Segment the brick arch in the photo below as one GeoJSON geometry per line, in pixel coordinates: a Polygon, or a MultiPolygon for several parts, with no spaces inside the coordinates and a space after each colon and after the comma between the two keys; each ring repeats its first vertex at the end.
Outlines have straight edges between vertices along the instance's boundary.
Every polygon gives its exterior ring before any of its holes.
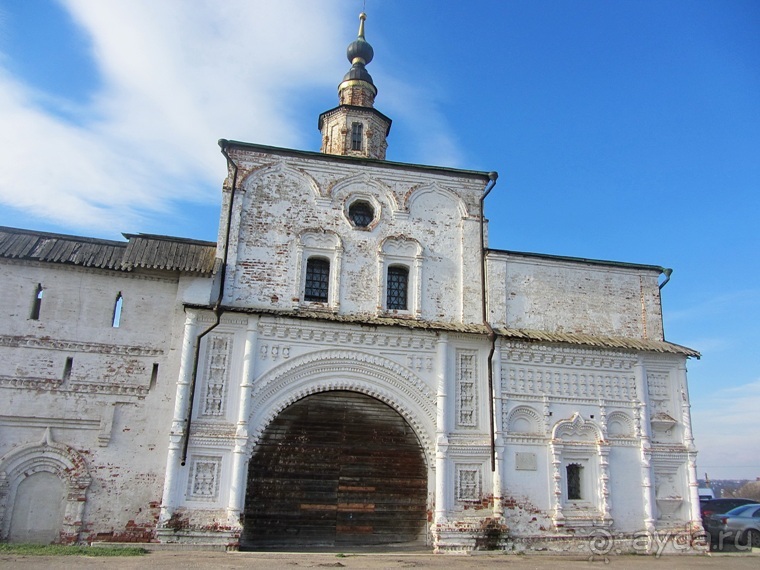
{"type": "Polygon", "coordinates": [[[247,190],[256,181],[269,175],[279,175],[292,177],[306,182],[305,186],[311,190],[314,198],[322,197],[322,191],[319,184],[312,176],[301,170],[291,167],[285,162],[280,161],[263,165],[250,171],[245,174],[240,182],[240,187],[247,190]]]}
{"type": "Polygon", "coordinates": [[[249,439],[246,455],[250,457],[257,442],[268,425],[287,407],[306,396],[320,392],[340,390],[357,392],[371,396],[387,404],[401,415],[415,432],[426,455],[426,461],[429,466],[434,465],[435,417],[435,397],[431,390],[420,378],[404,367],[386,358],[351,350],[326,350],[297,357],[273,369],[256,381],[252,399],[254,403],[249,420],[249,439]]]}
{"type": "Polygon", "coordinates": [[[415,202],[421,199],[424,199],[429,196],[437,196],[445,199],[454,204],[458,214],[462,218],[467,218],[469,215],[466,205],[460,196],[450,189],[441,186],[436,183],[416,186],[410,189],[404,198],[404,209],[410,212],[413,210],[415,202]]]}
{"type": "Polygon", "coordinates": [[[327,192],[332,199],[334,203],[342,204],[347,200],[353,197],[372,196],[381,203],[382,207],[387,208],[389,212],[393,213],[399,211],[400,207],[390,187],[370,177],[366,172],[345,177],[333,183],[330,187],[327,192]]]}
{"type": "Polygon", "coordinates": [[[84,457],[68,445],[53,442],[49,428],[40,443],[24,446],[8,453],[0,459],[0,527],[2,539],[7,539],[10,529],[13,506],[19,485],[30,476],[43,472],[53,474],[63,482],[66,495],[63,522],[60,538],[61,542],[76,542],[82,529],[82,522],[86,499],[86,493],[92,481],[84,457]]]}

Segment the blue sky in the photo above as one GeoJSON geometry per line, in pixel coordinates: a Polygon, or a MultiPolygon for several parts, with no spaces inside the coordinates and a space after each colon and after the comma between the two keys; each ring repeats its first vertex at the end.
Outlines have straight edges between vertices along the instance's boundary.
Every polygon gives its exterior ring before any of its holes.
{"type": "MultiPolygon", "coordinates": [[[[700,477],[760,477],[760,236],[760,4],[755,0],[599,0],[451,1],[367,0],[367,36],[377,55],[368,68],[379,89],[376,107],[394,120],[389,140],[388,160],[500,172],[499,182],[487,201],[491,247],[660,265],[675,269],[663,292],[666,338],[702,351],[703,359],[688,364],[700,477]]],[[[0,0],[0,224],[111,238],[123,232],[147,232],[215,240],[225,163],[215,142],[221,138],[318,151],[317,114],[337,105],[336,86],[349,67],[344,50],[356,33],[361,0],[204,0],[0,0]]]]}

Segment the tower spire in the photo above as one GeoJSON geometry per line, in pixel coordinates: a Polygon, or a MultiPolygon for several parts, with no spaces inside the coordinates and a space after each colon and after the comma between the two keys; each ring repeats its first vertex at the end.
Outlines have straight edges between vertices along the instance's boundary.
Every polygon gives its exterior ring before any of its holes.
{"type": "Polygon", "coordinates": [[[365,12],[361,12],[359,18],[360,18],[360,22],[358,36],[360,39],[364,40],[364,23],[366,19],[366,14],[365,12]]]}
{"type": "Polygon", "coordinates": [[[365,37],[365,23],[367,16],[363,11],[359,16],[359,28],[357,38],[349,44],[346,55],[351,67],[338,87],[339,106],[320,115],[319,120],[319,128],[322,133],[322,145],[321,149],[323,153],[384,159],[387,146],[386,138],[392,121],[374,108],[374,101],[377,94],[377,89],[366,67],[374,58],[374,50],[365,37]]]}

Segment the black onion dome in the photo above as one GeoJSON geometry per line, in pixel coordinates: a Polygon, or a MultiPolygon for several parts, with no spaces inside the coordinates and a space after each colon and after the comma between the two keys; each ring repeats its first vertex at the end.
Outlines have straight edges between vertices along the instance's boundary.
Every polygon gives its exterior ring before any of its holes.
{"type": "Polygon", "coordinates": [[[371,75],[367,71],[364,64],[356,62],[346,74],[343,79],[343,81],[354,80],[361,80],[369,83],[374,85],[371,75]]]}
{"type": "Polygon", "coordinates": [[[347,49],[347,58],[349,62],[353,63],[357,58],[363,60],[364,64],[369,64],[372,60],[374,55],[374,51],[372,47],[364,38],[360,36],[350,44],[347,49]]]}

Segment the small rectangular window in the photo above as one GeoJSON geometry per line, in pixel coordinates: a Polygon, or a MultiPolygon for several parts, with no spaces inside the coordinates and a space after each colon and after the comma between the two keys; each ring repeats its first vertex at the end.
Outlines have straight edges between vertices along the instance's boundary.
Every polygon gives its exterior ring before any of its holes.
{"type": "Polygon", "coordinates": [[[158,363],[154,363],[152,369],[152,370],[149,389],[153,389],[156,385],[157,381],[159,368],[159,364],[158,363]]]}
{"type": "Polygon", "coordinates": [[[112,319],[112,327],[117,329],[120,325],[120,323],[123,305],[123,297],[120,291],[117,295],[114,306],[113,314],[112,319]]]}
{"type": "Polygon", "coordinates": [[[30,315],[30,320],[39,320],[40,316],[41,306],[44,292],[41,284],[38,284],[33,301],[32,309],[30,315]]]}
{"type": "Polygon", "coordinates": [[[304,299],[307,301],[328,303],[329,279],[330,264],[328,260],[321,258],[309,258],[307,262],[305,281],[304,299]]]}
{"type": "Polygon", "coordinates": [[[358,151],[362,151],[363,124],[355,121],[352,125],[351,144],[352,150],[358,151]]]}
{"type": "Polygon", "coordinates": [[[63,380],[66,381],[70,379],[72,371],[73,365],[73,357],[67,357],[66,360],[63,373],[63,380]]]}
{"type": "Polygon", "coordinates": [[[582,466],[578,464],[570,464],[566,466],[567,480],[567,496],[568,500],[582,500],[581,483],[582,466]]]}
{"type": "Polygon", "coordinates": [[[392,266],[388,268],[387,279],[387,291],[386,308],[389,310],[407,310],[407,304],[408,274],[408,268],[401,266],[392,266]]]}

